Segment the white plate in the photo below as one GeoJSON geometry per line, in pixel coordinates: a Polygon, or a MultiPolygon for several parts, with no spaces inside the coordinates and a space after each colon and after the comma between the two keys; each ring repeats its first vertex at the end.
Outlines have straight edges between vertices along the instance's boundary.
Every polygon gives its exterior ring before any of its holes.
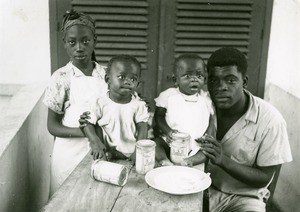
{"type": "Polygon", "coordinates": [[[181,166],[166,166],[162,167],[156,168],[148,172],[145,177],[147,184],[156,189],[168,193],[178,195],[190,194],[199,192],[204,190],[208,188],[211,184],[211,179],[209,175],[197,169],[181,166]]]}

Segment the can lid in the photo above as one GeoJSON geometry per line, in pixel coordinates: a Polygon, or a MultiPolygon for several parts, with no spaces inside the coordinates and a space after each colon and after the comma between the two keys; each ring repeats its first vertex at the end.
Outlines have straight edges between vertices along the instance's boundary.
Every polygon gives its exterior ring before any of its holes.
{"type": "Polygon", "coordinates": [[[189,134],[182,132],[175,132],[177,133],[173,133],[172,136],[172,143],[175,142],[189,142],[191,138],[189,134]]]}
{"type": "Polygon", "coordinates": [[[95,179],[94,174],[95,165],[101,160],[99,159],[95,160],[92,164],[91,169],[91,176],[94,180],[95,179]]]}
{"type": "Polygon", "coordinates": [[[137,141],[136,146],[139,147],[155,147],[156,145],[157,144],[153,141],[149,139],[145,139],[137,141]]]}

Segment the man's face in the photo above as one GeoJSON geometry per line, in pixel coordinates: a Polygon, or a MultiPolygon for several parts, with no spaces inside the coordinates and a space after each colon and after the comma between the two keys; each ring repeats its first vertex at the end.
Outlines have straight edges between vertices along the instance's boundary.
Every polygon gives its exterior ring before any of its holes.
{"type": "Polygon", "coordinates": [[[243,90],[247,85],[248,78],[245,76],[243,77],[241,72],[239,72],[236,66],[226,66],[224,67],[215,67],[211,68],[208,72],[208,79],[207,84],[210,95],[217,109],[228,109],[232,108],[237,105],[242,101],[243,97],[243,90]]]}

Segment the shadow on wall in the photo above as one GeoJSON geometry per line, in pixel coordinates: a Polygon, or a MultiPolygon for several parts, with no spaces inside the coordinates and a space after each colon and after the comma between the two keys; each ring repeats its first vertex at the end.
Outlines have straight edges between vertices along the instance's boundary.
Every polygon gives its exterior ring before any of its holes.
{"type": "Polygon", "coordinates": [[[290,145],[292,151],[293,161],[289,163],[283,164],[277,183],[273,199],[274,204],[282,211],[287,212],[300,212],[300,204],[299,200],[300,196],[300,177],[299,179],[300,171],[300,147],[299,143],[300,133],[300,110],[295,109],[300,107],[300,99],[285,91],[279,87],[273,84],[268,84],[265,95],[265,99],[277,108],[281,113],[286,121],[290,145]]]}
{"type": "Polygon", "coordinates": [[[42,97],[45,85],[37,84],[22,87],[10,100],[8,105],[3,108],[0,120],[0,165],[1,169],[0,176],[0,211],[37,211],[48,201],[50,181],[50,161],[53,144],[53,137],[48,133],[46,125],[47,109],[42,102],[42,97]]]}

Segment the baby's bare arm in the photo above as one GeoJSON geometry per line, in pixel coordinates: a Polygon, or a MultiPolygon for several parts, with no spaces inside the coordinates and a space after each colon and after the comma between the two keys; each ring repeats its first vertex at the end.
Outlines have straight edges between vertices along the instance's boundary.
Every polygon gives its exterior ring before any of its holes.
{"type": "MultiPolygon", "coordinates": [[[[97,132],[96,134],[95,126],[91,124],[87,124],[87,126],[83,128],[83,130],[86,136],[87,136],[90,143],[91,149],[92,149],[91,153],[93,156],[94,160],[99,159],[97,158],[102,158],[106,159],[105,152],[106,152],[106,148],[102,140],[103,140],[103,136],[102,138],[98,137],[97,132]]],[[[99,129],[98,132],[99,134],[99,129]]]]}
{"type": "Polygon", "coordinates": [[[139,140],[146,139],[148,135],[148,123],[146,122],[140,122],[136,124],[137,130],[137,141],[139,140]]]}

